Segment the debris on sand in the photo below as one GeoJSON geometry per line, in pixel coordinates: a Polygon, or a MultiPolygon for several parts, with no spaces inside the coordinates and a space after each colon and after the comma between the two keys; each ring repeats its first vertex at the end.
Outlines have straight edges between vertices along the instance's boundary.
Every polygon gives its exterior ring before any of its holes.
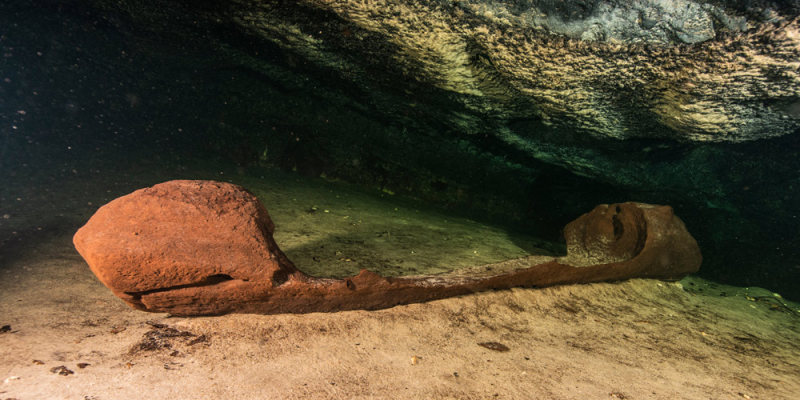
{"type": "Polygon", "coordinates": [[[510,351],[510,348],[500,343],[496,342],[481,342],[483,343],[478,343],[478,345],[491,350],[501,352],[506,352],[510,351]]]}
{"type": "Polygon", "coordinates": [[[170,355],[175,356],[181,353],[173,347],[178,344],[183,344],[187,346],[193,346],[200,343],[207,343],[209,338],[205,335],[198,335],[188,331],[183,331],[164,324],[148,321],[147,324],[151,326],[151,330],[144,334],[143,338],[131,348],[130,354],[145,352],[152,352],[162,350],[171,350],[170,355]]]}
{"type": "Polygon", "coordinates": [[[74,372],[73,371],[68,369],[67,367],[62,365],[63,366],[59,366],[51,368],[50,370],[52,373],[56,373],[63,376],[68,376],[74,374],[74,372]]]}

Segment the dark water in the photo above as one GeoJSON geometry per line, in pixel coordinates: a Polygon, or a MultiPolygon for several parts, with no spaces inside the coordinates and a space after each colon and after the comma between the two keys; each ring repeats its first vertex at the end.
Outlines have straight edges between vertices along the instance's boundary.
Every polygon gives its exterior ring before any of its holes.
{"type": "MultiPolygon", "coordinates": [[[[578,143],[583,150],[630,154],[630,162],[641,162],[641,185],[620,187],[603,180],[586,178],[536,160],[488,135],[467,137],[415,135],[390,120],[391,113],[416,111],[383,110],[357,89],[338,78],[313,69],[300,57],[218,25],[199,23],[191,10],[175,6],[142,21],[115,7],[95,7],[89,1],[66,4],[57,2],[3,2],[0,6],[0,120],[0,177],[15,184],[4,185],[0,199],[4,219],[0,221],[1,249],[8,254],[23,236],[35,239],[38,229],[76,230],[101,204],[138,188],[176,177],[208,177],[208,170],[220,170],[230,176],[268,167],[305,176],[337,179],[427,202],[471,218],[488,221],[557,243],[562,225],[599,204],[632,200],[672,205],[699,242],[705,257],[700,276],[738,286],[760,286],[780,293],[787,298],[800,299],[800,225],[796,214],[800,208],[798,164],[800,141],[797,134],[739,145],[678,144],[667,141],[631,141],[624,143],[578,143]],[[39,220],[31,226],[17,225],[19,213],[39,220]],[[350,104],[348,99],[362,99],[362,104],[350,104]],[[719,193],[711,201],[708,192],[719,193]]],[[[518,121],[511,129],[526,129],[526,121],[518,121]]]]}

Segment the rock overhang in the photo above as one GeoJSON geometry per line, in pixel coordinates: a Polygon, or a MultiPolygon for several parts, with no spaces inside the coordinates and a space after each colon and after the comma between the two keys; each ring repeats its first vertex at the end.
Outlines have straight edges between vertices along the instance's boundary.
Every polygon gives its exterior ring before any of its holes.
{"type": "MultiPolygon", "coordinates": [[[[547,209],[553,230],[596,204],[634,199],[650,203],[673,204],[711,257],[704,271],[716,271],[711,278],[741,274],[750,277],[739,284],[792,282],[792,249],[797,247],[791,211],[800,207],[789,194],[800,184],[794,163],[798,142],[791,130],[797,118],[795,52],[797,2],[729,1],[694,2],[714,23],[714,38],[692,44],[672,34],[669,42],[615,39],[610,35],[583,38],[585,31],[563,32],[544,24],[513,25],[513,15],[531,15],[534,8],[571,25],[603,15],[603,7],[662,7],[686,2],[406,1],[374,2],[390,10],[396,21],[386,18],[386,10],[364,11],[364,1],[318,1],[162,2],[156,7],[147,3],[97,0],[74,9],[43,6],[40,16],[9,30],[8,37],[19,42],[9,63],[35,67],[41,58],[25,58],[21,38],[36,38],[55,29],[34,29],[46,21],[75,33],[52,38],[53,48],[45,43],[48,77],[57,82],[84,80],[95,89],[72,93],[70,98],[110,122],[108,114],[131,109],[143,128],[129,130],[136,140],[154,126],[185,133],[168,136],[180,146],[207,146],[243,165],[264,164],[363,184],[471,211],[499,213],[521,223],[539,224],[528,210],[547,209]],[[93,56],[76,66],[71,48],[93,56]],[[258,21],[275,23],[266,35],[258,21]],[[528,62],[529,49],[541,65],[528,62]],[[765,253],[759,249],[776,247],[781,251],[765,253]],[[529,73],[535,67],[548,74],[529,73]]],[[[644,12],[640,29],[665,29],[678,25],[652,19],[644,12]]],[[[15,18],[35,10],[21,7],[15,18]]]]}
{"type": "MultiPolygon", "coordinates": [[[[515,118],[537,118],[546,128],[570,131],[603,139],[662,138],[692,141],[737,142],[788,134],[799,127],[791,108],[798,95],[798,23],[793,17],[751,20],[720,3],[638,1],[634,2],[575,2],[574,6],[591,7],[591,12],[570,14],[570,4],[560,4],[561,16],[549,2],[532,2],[514,9],[505,3],[486,1],[447,2],[431,1],[331,1],[305,0],[292,7],[269,1],[256,2],[261,7],[232,9],[231,20],[245,33],[272,43],[314,65],[340,75],[367,90],[385,91],[408,108],[428,105],[424,96],[402,96],[402,89],[391,82],[412,82],[422,94],[431,87],[457,103],[460,109],[434,111],[450,125],[468,133],[493,132],[515,118]],[[616,20],[605,15],[635,15],[636,24],[618,26],[619,34],[602,34],[603,40],[581,38],[566,25],[617,26],[616,20]],[[376,67],[383,70],[378,80],[369,77],[376,67]],[[658,22],[647,29],[647,17],[658,22]],[[662,34],[644,35],[660,27],[662,34]],[[551,22],[567,18],[570,24],[551,22]]],[[[517,135],[523,141],[535,135],[534,131],[517,135]]]]}

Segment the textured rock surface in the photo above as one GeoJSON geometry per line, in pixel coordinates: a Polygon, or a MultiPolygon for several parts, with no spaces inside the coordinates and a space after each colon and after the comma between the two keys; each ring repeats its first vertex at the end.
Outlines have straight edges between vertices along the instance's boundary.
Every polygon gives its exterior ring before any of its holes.
{"type": "Polygon", "coordinates": [[[445,275],[388,279],[363,269],[357,276],[340,280],[312,278],[297,270],[278,248],[272,237],[274,227],[265,208],[251,193],[236,185],[210,181],[170,181],[117,199],[101,208],[74,237],[75,246],[101,281],[119,297],[137,309],[181,315],[200,315],[239,312],[272,314],[387,308],[395,305],[425,301],[490,289],[618,280],[639,277],[678,279],[698,269],[702,259],[697,244],[670,208],[631,203],[599,207],[569,225],[566,230],[570,254],[562,259],[536,257],[506,262],[445,275]]]}
{"type": "Polygon", "coordinates": [[[797,45],[800,1],[724,0],[577,0],[553,1],[335,0],[198,2],[114,0],[33,3],[19,0],[0,3],[0,20],[7,28],[0,43],[9,73],[0,80],[0,107],[24,112],[9,117],[14,134],[7,135],[0,162],[9,169],[25,168],[9,154],[36,154],[48,143],[67,165],[78,144],[91,142],[101,156],[107,147],[141,148],[167,158],[181,153],[179,164],[188,165],[212,151],[239,164],[244,172],[258,164],[351,182],[421,199],[460,211],[499,218],[543,237],[597,204],[629,200],[674,206],[705,251],[704,277],[742,286],[761,286],[799,299],[800,233],[797,222],[800,150],[797,45]]]}
{"type": "MultiPolygon", "coordinates": [[[[788,134],[798,127],[797,103],[800,84],[797,61],[800,51],[800,33],[797,20],[783,18],[770,8],[752,9],[744,16],[732,4],[685,1],[633,1],[501,2],[477,0],[460,2],[393,0],[300,0],[295,7],[287,7],[280,1],[241,2],[255,7],[231,7],[229,17],[242,31],[275,44],[368,89],[370,70],[390,58],[394,64],[387,73],[408,77],[411,92],[441,90],[464,107],[460,112],[442,110],[439,116],[463,131],[477,133],[491,128],[499,139],[521,147],[535,132],[512,132],[506,124],[514,119],[534,119],[544,127],[599,138],[677,138],[695,141],[739,141],[788,134]],[[319,21],[306,18],[309,12],[319,13],[325,23],[320,30],[319,21]]],[[[422,106],[428,100],[410,95],[403,103],[410,108],[422,106]]],[[[537,149],[527,146],[526,150],[535,155],[537,149]]]]}

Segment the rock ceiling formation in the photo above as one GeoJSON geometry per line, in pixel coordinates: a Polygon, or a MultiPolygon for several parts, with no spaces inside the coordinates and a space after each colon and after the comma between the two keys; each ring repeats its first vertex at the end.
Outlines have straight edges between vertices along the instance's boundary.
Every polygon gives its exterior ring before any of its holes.
{"type": "Polygon", "coordinates": [[[230,18],[246,33],[265,39],[312,62],[356,82],[369,81],[370,69],[385,67],[391,59],[389,74],[406,77],[412,84],[403,105],[408,108],[425,107],[425,100],[413,94],[438,88],[463,108],[438,115],[448,124],[471,134],[489,129],[504,140],[536,153],[537,149],[502,125],[516,119],[531,119],[552,130],[602,138],[669,138],[695,141],[736,142],[787,134],[798,128],[800,76],[800,32],[797,19],[785,19],[771,9],[750,10],[750,16],[725,6],[725,2],[659,1],[512,1],[300,0],[292,7],[281,1],[244,1],[230,11],[230,18]],[[304,16],[312,13],[324,15],[323,24],[304,16]]]}

